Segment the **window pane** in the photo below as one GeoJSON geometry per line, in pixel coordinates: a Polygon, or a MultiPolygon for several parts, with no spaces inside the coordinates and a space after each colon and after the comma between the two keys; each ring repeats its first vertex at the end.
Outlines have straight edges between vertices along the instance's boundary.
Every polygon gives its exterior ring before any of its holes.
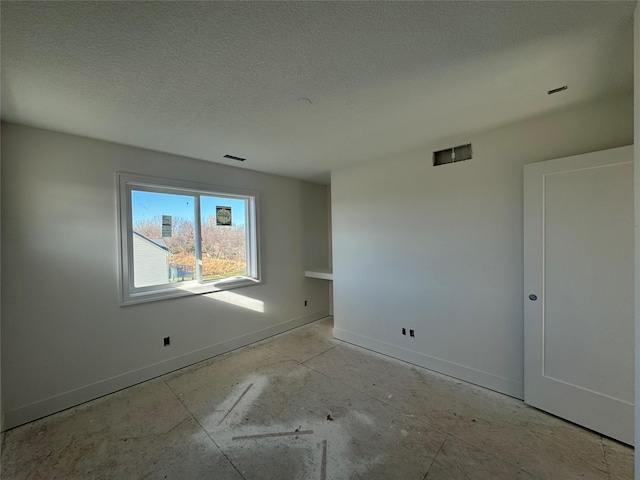
{"type": "Polygon", "coordinates": [[[247,275],[246,222],[246,200],[226,197],[204,196],[200,197],[201,227],[202,270],[203,280],[210,280],[247,275]]]}
{"type": "Polygon", "coordinates": [[[139,190],[131,190],[132,199],[133,253],[134,284],[136,288],[195,280],[194,204],[195,200],[193,196],[151,192],[139,190]]]}

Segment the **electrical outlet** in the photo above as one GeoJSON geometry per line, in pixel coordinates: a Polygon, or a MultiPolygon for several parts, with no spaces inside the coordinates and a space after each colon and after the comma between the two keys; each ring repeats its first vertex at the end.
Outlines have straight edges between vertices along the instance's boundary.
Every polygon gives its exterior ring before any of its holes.
{"type": "Polygon", "coordinates": [[[410,332],[410,337],[415,337],[415,331],[412,329],[410,329],[409,334],[410,332]]]}
{"type": "Polygon", "coordinates": [[[164,346],[169,346],[170,344],[170,337],[164,337],[164,346]]]}
{"type": "Polygon", "coordinates": [[[306,300],[304,300],[304,306],[306,307],[308,305],[308,301],[306,300]]]}
{"type": "Polygon", "coordinates": [[[406,335],[406,328],[402,328],[402,335],[406,335]]]}

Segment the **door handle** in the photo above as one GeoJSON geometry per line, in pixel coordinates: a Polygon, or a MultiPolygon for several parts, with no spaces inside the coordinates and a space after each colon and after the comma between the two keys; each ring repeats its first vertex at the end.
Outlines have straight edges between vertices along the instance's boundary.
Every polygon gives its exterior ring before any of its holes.
{"type": "Polygon", "coordinates": [[[532,301],[536,301],[537,300],[537,296],[534,294],[530,294],[528,298],[532,301]]]}

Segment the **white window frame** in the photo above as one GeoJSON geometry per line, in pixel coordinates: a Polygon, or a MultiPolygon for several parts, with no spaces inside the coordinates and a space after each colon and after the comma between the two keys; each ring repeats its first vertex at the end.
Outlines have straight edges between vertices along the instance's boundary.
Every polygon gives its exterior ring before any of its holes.
{"type": "Polygon", "coordinates": [[[259,255],[258,208],[258,193],[254,191],[127,173],[117,171],[118,232],[119,282],[120,306],[127,305],[238,288],[261,283],[259,255]],[[190,195],[196,198],[194,209],[194,236],[196,264],[196,280],[135,288],[134,282],[133,259],[132,190],[141,190],[162,193],[190,195]],[[200,280],[202,275],[200,195],[246,199],[245,223],[247,258],[247,271],[245,276],[204,281],[200,280]]]}

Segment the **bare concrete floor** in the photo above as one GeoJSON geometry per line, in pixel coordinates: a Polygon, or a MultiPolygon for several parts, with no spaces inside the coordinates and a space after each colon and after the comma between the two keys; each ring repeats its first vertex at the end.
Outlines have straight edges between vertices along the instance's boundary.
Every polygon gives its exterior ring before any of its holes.
{"type": "Polygon", "coordinates": [[[0,477],[8,479],[295,479],[398,479],[405,480],[508,479],[589,479],[608,480],[633,478],[633,449],[526,406],[520,401],[335,340],[331,337],[332,319],[328,318],[230,353],[223,355],[6,432],[3,439],[0,477]]]}

